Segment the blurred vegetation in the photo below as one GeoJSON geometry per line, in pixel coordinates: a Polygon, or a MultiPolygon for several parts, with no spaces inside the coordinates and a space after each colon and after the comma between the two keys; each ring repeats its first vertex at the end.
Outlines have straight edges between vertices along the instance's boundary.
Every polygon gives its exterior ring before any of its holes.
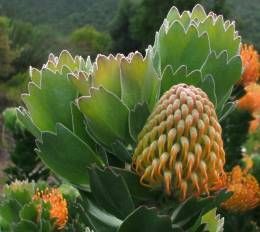
{"type": "Polygon", "coordinates": [[[111,39],[109,34],[102,32],[97,31],[93,26],[86,26],[84,27],[74,30],[70,36],[70,40],[72,43],[74,47],[74,53],[79,54],[84,57],[90,56],[94,58],[96,54],[103,52],[102,53],[102,54],[106,54],[109,52],[111,44],[111,39]]]}
{"type": "Polygon", "coordinates": [[[111,35],[113,39],[113,52],[119,52],[128,53],[135,50],[140,50],[143,52],[148,45],[153,43],[154,36],[154,32],[158,30],[161,23],[167,13],[172,6],[176,6],[181,12],[184,10],[191,10],[195,4],[202,2],[199,0],[181,1],[183,0],[161,0],[159,5],[157,0],[121,0],[118,11],[111,26],[111,35]]]}
{"type": "Polygon", "coordinates": [[[15,20],[23,21],[32,23],[35,27],[44,24],[52,27],[56,31],[66,34],[71,32],[77,28],[82,27],[88,24],[93,26],[99,30],[105,30],[110,22],[115,13],[117,9],[118,0],[60,0],[56,1],[50,0],[43,0],[39,1],[31,0],[0,0],[0,14],[6,16],[15,20]]]}
{"type": "Polygon", "coordinates": [[[11,164],[4,170],[6,174],[7,183],[11,183],[12,181],[19,180],[24,180],[26,179],[31,181],[45,180],[49,175],[49,171],[43,164],[39,159],[34,150],[35,145],[34,138],[24,127],[21,123],[17,118],[16,113],[16,108],[7,108],[3,113],[4,122],[4,126],[5,130],[8,130],[12,137],[11,141],[15,142],[10,144],[10,139],[6,142],[5,146],[6,146],[10,153],[10,158],[11,164]]]}

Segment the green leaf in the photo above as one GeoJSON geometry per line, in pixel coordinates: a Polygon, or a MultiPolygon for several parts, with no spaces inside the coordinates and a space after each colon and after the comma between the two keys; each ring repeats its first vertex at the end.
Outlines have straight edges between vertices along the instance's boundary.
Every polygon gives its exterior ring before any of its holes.
{"type": "Polygon", "coordinates": [[[213,209],[204,215],[203,215],[202,219],[202,223],[206,223],[206,225],[207,231],[212,232],[220,232],[224,231],[224,218],[220,218],[220,217],[221,216],[216,214],[216,209],[217,208],[213,209]]]}
{"type": "Polygon", "coordinates": [[[135,140],[133,141],[137,141],[137,137],[140,132],[142,129],[150,113],[148,107],[146,103],[137,103],[134,108],[134,109],[130,111],[129,120],[129,128],[131,137],[135,140]]]}
{"type": "Polygon", "coordinates": [[[200,22],[206,19],[207,15],[202,5],[198,4],[194,6],[191,13],[191,18],[194,20],[198,20],[200,22]]]}
{"type": "Polygon", "coordinates": [[[18,107],[20,108],[17,108],[17,116],[18,118],[27,130],[36,138],[41,138],[41,133],[39,129],[39,128],[36,127],[27,111],[26,110],[26,109],[22,107],[18,107]]]}
{"type": "Polygon", "coordinates": [[[201,35],[203,32],[207,32],[209,39],[211,51],[215,51],[217,55],[226,50],[228,55],[229,59],[233,57],[234,56],[239,55],[240,37],[236,35],[235,29],[235,25],[234,24],[230,24],[228,28],[225,28],[223,17],[222,15],[218,16],[217,18],[211,15],[209,15],[206,20],[205,20],[198,25],[198,30],[201,35]]]}
{"type": "Polygon", "coordinates": [[[228,52],[224,51],[218,57],[215,52],[211,53],[203,66],[201,71],[204,78],[208,75],[212,75],[213,79],[214,77],[216,100],[216,107],[218,111],[222,109],[224,104],[228,98],[231,93],[231,92],[233,85],[237,83],[240,78],[242,65],[240,56],[236,56],[232,58],[232,59],[228,61],[227,53],[228,52]]]}
{"type": "Polygon", "coordinates": [[[131,141],[129,133],[128,124],[128,117],[129,111],[125,105],[121,102],[119,98],[106,90],[102,87],[97,88],[90,88],[91,96],[84,96],[79,98],[78,103],[80,109],[82,113],[86,116],[87,120],[87,127],[91,134],[95,136],[99,142],[109,147],[117,140],[119,140],[127,144],[131,141]]]}
{"type": "Polygon", "coordinates": [[[79,110],[75,103],[71,103],[72,125],[73,129],[73,133],[76,135],[86,143],[91,146],[91,148],[95,149],[95,144],[91,137],[88,134],[86,130],[85,120],[83,115],[79,110]]]}
{"type": "Polygon", "coordinates": [[[87,171],[87,167],[95,163],[96,164],[101,165],[102,163],[101,159],[95,154],[91,148],[78,137],[62,124],[57,124],[57,130],[56,134],[49,132],[42,132],[42,142],[37,141],[38,148],[37,153],[45,164],[54,172],[58,175],[72,183],[88,189],[89,187],[89,179],[87,171]]]}
{"type": "Polygon", "coordinates": [[[178,68],[175,73],[173,72],[172,67],[173,66],[167,65],[165,69],[162,76],[161,87],[160,95],[162,95],[167,91],[174,85],[181,84],[179,83],[184,83],[188,85],[191,85],[198,86],[198,85],[201,81],[201,73],[199,70],[195,70],[188,74],[187,66],[185,66],[183,65],[178,68]]]}
{"type": "Polygon", "coordinates": [[[166,18],[170,24],[171,23],[174,21],[179,20],[180,20],[180,14],[178,9],[174,6],[173,6],[168,13],[166,18]]]}
{"type": "Polygon", "coordinates": [[[41,88],[32,82],[30,82],[28,88],[30,93],[23,95],[23,99],[28,109],[31,118],[36,127],[38,127],[41,131],[46,130],[50,131],[54,131],[56,123],[58,122],[63,124],[70,129],[72,129],[72,122],[71,115],[70,102],[74,100],[76,96],[76,91],[71,82],[67,78],[67,74],[54,73],[47,69],[42,69],[42,75],[41,88]]]}
{"type": "Polygon", "coordinates": [[[111,54],[107,57],[103,55],[98,55],[94,67],[94,74],[93,72],[94,78],[94,86],[99,87],[101,86],[108,90],[112,92],[120,98],[121,96],[120,72],[120,62],[121,58],[119,55],[115,57],[111,54]]]}
{"type": "Polygon", "coordinates": [[[142,102],[147,103],[151,112],[154,106],[157,101],[159,90],[159,79],[157,74],[153,67],[151,58],[149,52],[144,58],[138,51],[127,58],[122,58],[121,63],[121,72],[122,94],[122,101],[127,105],[129,109],[133,109],[137,103],[142,102]]]}
{"type": "Polygon", "coordinates": [[[159,53],[161,64],[161,71],[168,65],[172,66],[173,71],[176,71],[181,65],[186,65],[189,72],[196,69],[200,69],[200,68],[206,59],[210,51],[209,43],[207,34],[203,34],[199,35],[197,30],[194,25],[190,25],[187,31],[185,31],[181,23],[175,20],[169,27],[165,24],[160,28],[158,46],[155,45],[155,48],[159,53]]]}
{"type": "Polygon", "coordinates": [[[130,158],[132,157],[130,153],[124,145],[124,143],[123,145],[120,141],[116,141],[112,144],[111,149],[112,147],[112,154],[116,156],[118,159],[124,163],[129,162],[127,163],[131,163],[132,159],[130,158]]]}
{"type": "Polygon", "coordinates": [[[70,53],[66,50],[63,50],[60,54],[56,68],[57,71],[61,71],[65,65],[67,67],[72,71],[79,71],[79,62],[76,61],[80,58],[78,58],[74,60],[70,53]]]}
{"type": "Polygon", "coordinates": [[[38,213],[37,208],[37,206],[35,202],[30,202],[32,203],[29,203],[25,205],[24,205],[19,214],[20,218],[24,220],[33,221],[31,222],[36,222],[38,213]]]}
{"type": "Polygon", "coordinates": [[[7,198],[15,199],[20,205],[23,205],[31,201],[31,199],[34,193],[34,190],[33,185],[30,190],[25,188],[20,188],[14,189],[11,187],[5,187],[4,189],[4,193],[7,198]]]}
{"type": "Polygon", "coordinates": [[[89,95],[89,89],[91,86],[91,77],[85,73],[84,72],[80,72],[77,74],[73,73],[68,74],[68,77],[71,81],[77,90],[79,94],[84,96],[85,95],[89,95]]]}
{"type": "Polygon", "coordinates": [[[198,215],[202,215],[208,212],[214,208],[219,207],[221,203],[228,199],[232,194],[227,192],[224,190],[219,192],[214,196],[207,197],[198,199],[194,197],[191,197],[181,203],[176,207],[176,203],[172,203],[172,209],[170,209],[170,212],[172,212],[171,218],[173,222],[174,223],[179,225],[184,226],[193,221],[194,223],[196,223],[196,219],[195,222],[194,219],[198,218],[198,215]]]}
{"type": "Polygon", "coordinates": [[[40,86],[41,80],[41,71],[35,68],[30,67],[30,71],[29,72],[31,79],[36,85],[40,86]]]}
{"type": "Polygon", "coordinates": [[[85,224],[92,228],[94,231],[103,232],[116,232],[122,221],[113,215],[110,214],[102,210],[93,203],[93,201],[88,198],[83,198],[84,202],[82,202],[78,205],[78,209],[77,212],[79,212],[81,217],[85,224]]]}
{"type": "Polygon", "coordinates": [[[34,232],[38,231],[37,226],[36,224],[30,221],[24,220],[22,220],[14,226],[14,230],[12,231],[17,232],[34,232]]]}
{"type": "Polygon", "coordinates": [[[159,216],[155,208],[147,208],[143,206],[140,206],[125,219],[122,224],[118,230],[118,232],[127,232],[131,231],[138,232],[157,232],[159,231],[168,232],[172,231],[170,218],[167,216],[159,216]]]}
{"type": "Polygon", "coordinates": [[[215,106],[216,108],[217,104],[217,98],[215,88],[215,80],[213,76],[211,75],[206,75],[208,76],[204,76],[204,80],[203,78],[198,85],[198,87],[204,91],[206,93],[210,100],[215,106]]]}
{"type": "Polygon", "coordinates": [[[51,224],[50,220],[42,219],[40,221],[40,232],[49,232],[51,231],[53,226],[51,224]]]}
{"type": "Polygon", "coordinates": [[[11,224],[19,221],[19,211],[21,208],[21,207],[17,201],[12,199],[8,199],[10,200],[3,201],[1,202],[0,209],[0,218],[1,224],[3,224],[7,226],[8,228],[10,225],[11,224]]]}
{"type": "Polygon", "coordinates": [[[145,187],[140,184],[140,177],[135,173],[126,169],[116,168],[117,167],[112,167],[112,170],[116,173],[123,177],[127,185],[132,197],[134,201],[138,203],[146,201],[154,201],[158,196],[158,195],[162,192],[153,190],[150,188],[145,187]]]}
{"type": "Polygon", "coordinates": [[[90,183],[91,190],[98,204],[108,212],[114,215],[120,219],[123,219],[130,213],[134,210],[134,204],[127,186],[124,180],[120,175],[116,175],[111,169],[107,168],[104,171],[96,167],[91,167],[93,168],[89,169],[90,183]]]}
{"type": "Polygon", "coordinates": [[[187,28],[188,24],[190,24],[193,20],[197,24],[200,22],[205,20],[207,16],[207,15],[202,5],[198,4],[194,6],[191,13],[187,11],[184,11],[181,16],[179,12],[179,11],[176,7],[172,7],[167,15],[166,20],[167,18],[168,23],[170,24],[175,21],[180,21],[183,26],[186,25],[185,28],[187,28]]]}

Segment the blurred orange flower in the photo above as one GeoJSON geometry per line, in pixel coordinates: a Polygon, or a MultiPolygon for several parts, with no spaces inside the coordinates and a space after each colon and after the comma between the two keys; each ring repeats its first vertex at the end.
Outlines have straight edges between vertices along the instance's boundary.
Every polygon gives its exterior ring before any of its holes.
{"type": "Polygon", "coordinates": [[[260,85],[258,84],[251,84],[245,87],[246,93],[243,97],[238,100],[237,105],[239,108],[253,112],[257,113],[260,112],[260,85]]]}
{"type": "Polygon", "coordinates": [[[233,192],[233,194],[228,200],[223,203],[222,202],[222,207],[227,210],[234,212],[244,212],[250,210],[259,206],[260,202],[260,188],[258,182],[255,178],[255,177],[250,174],[247,173],[247,168],[246,171],[242,171],[240,167],[239,166],[235,166],[229,174],[228,172],[227,185],[227,190],[233,192]]]}
{"type": "Polygon", "coordinates": [[[258,78],[259,80],[260,70],[260,65],[258,52],[254,49],[253,45],[250,45],[244,44],[241,49],[241,52],[240,52],[242,60],[243,67],[244,69],[241,80],[242,84],[245,86],[251,83],[257,82],[258,78]]]}

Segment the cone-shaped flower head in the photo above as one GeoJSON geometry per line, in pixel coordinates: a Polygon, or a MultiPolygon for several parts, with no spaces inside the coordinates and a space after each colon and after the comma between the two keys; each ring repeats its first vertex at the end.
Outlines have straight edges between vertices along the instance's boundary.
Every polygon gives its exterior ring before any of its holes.
{"type": "MultiPolygon", "coordinates": [[[[33,197],[34,200],[41,200],[46,203],[50,203],[50,217],[55,220],[55,224],[56,228],[60,230],[64,228],[68,220],[68,213],[67,202],[63,197],[61,193],[58,189],[47,189],[44,191],[37,191],[33,197]]],[[[38,207],[39,211],[41,211],[41,207],[38,207]]]]}
{"type": "Polygon", "coordinates": [[[218,189],[222,187],[224,183],[225,175],[223,168],[225,161],[225,153],[223,147],[223,142],[221,136],[221,129],[216,115],[214,106],[210,101],[205,93],[201,89],[184,84],[179,84],[174,86],[162,96],[146,123],[138,138],[138,144],[133,156],[133,167],[141,177],[141,183],[148,186],[153,187],[160,185],[164,185],[167,194],[176,194],[179,198],[184,199],[191,195],[199,195],[205,193],[209,194],[209,191],[218,189]]]}
{"type": "Polygon", "coordinates": [[[239,166],[235,166],[232,170],[228,175],[227,182],[227,190],[233,192],[233,194],[227,201],[222,204],[222,207],[230,211],[237,212],[244,212],[252,209],[256,207],[260,204],[260,188],[258,183],[254,176],[243,171],[241,169],[239,166]]]}
{"type": "Polygon", "coordinates": [[[259,79],[260,73],[260,65],[258,52],[256,51],[252,45],[250,45],[244,44],[241,50],[241,56],[244,69],[242,76],[242,80],[241,80],[244,86],[255,82],[259,79]]]}

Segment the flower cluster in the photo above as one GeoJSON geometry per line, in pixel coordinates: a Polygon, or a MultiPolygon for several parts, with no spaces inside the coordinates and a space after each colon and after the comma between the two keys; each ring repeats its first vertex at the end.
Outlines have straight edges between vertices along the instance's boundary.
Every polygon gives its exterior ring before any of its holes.
{"type": "MultiPolygon", "coordinates": [[[[55,188],[49,189],[48,188],[44,191],[36,191],[35,195],[33,196],[33,200],[41,200],[45,203],[49,203],[50,205],[50,218],[54,219],[55,220],[55,224],[57,229],[63,229],[65,226],[68,220],[68,211],[67,202],[63,197],[61,193],[58,189],[55,188]]],[[[38,207],[39,215],[41,212],[41,206],[38,207]]]]}
{"type": "Polygon", "coordinates": [[[251,176],[253,175],[247,173],[247,169],[243,170],[238,166],[235,166],[229,174],[228,172],[227,185],[227,190],[233,192],[233,195],[225,202],[222,205],[223,208],[234,212],[244,212],[252,209],[256,207],[260,204],[260,188],[258,183],[254,176],[251,176]]]}
{"type": "Polygon", "coordinates": [[[244,44],[241,49],[241,56],[244,69],[241,80],[243,85],[245,86],[251,83],[254,83],[258,81],[260,73],[260,65],[258,52],[256,51],[252,45],[250,45],[244,44]]]}

